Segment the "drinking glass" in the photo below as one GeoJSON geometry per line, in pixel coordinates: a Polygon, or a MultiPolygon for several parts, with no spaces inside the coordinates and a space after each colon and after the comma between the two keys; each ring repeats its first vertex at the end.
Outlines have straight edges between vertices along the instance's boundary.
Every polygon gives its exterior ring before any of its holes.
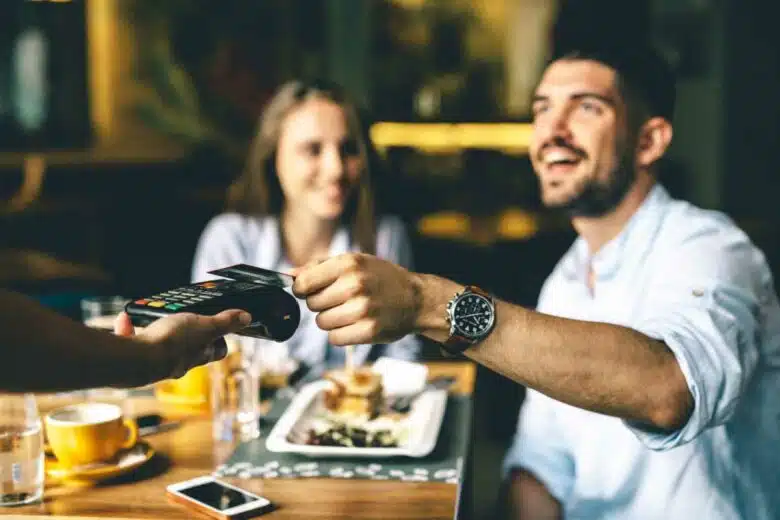
{"type": "Polygon", "coordinates": [[[120,296],[97,296],[82,299],[80,303],[81,304],[82,320],[89,327],[113,332],[115,319],[124,309],[125,304],[130,300],[120,296]]]}
{"type": "MultiPolygon", "coordinates": [[[[115,319],[124,309],[125,305],[129,300],[123,297],[114,295],[110,296],[100,296],[85,298],[81,300],[82,321],[89,327],[113,333],[115,319]]],[[[126,414],[131,411],[127,409],[127,400],[130,390],[113,388],[96,388],[87,391],[86,398],[91,401],[105,402],[121,406],[126,414]]]]}
{"type": "Polygon", "coordinates": [[[12,506],[31,503],[38,500],[42,497],[44,485],[44,456],[42,426],[35,398],[32,394],[0,394],[0,506],[12,506]]]}
{"type": "Polygon", "coordinates": [[[228,344],[228,354],[224,359],[210,364],[211,392],[211,400],[214,439],[218,441],[246,441],[260,437],[261,433],[260,426],[261,413],[260,408],[260,389],[261,367],[257,350],[251,342],[242,342],[240,338],[234,335],[229,335],[224,338],[228,344]]]}

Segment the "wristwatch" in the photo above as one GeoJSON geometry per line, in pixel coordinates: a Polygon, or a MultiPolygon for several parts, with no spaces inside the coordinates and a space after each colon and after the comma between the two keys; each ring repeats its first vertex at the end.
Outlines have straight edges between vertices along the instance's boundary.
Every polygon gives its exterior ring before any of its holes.
{"type": "Polygon", "coordinates": [[[447,320],[450,325],[450,335],[442,347],[447,353],[454,355],[460,354],[468,348],[486,338],[494,328],[496,317],[496,312],[494,300],[488,293],[476,286],[466,286],[464,291],[456,294],[447,304],[447,320]]]}

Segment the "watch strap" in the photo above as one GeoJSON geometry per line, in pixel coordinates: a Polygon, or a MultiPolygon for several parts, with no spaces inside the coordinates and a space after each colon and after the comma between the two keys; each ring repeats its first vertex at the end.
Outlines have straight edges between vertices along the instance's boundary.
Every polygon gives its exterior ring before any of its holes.
{"type": "Polygon", "coordinates": [[[455,355],[459,355],[474,343],[462,336],[455,334],[451,334],[442,346],[442,348],[450,354],[455,355]]]}
{"type": "Polygon", "coordinates": [[[480,287],[472,285],[468,285],[470,286],[466,286],[466,291],[469,291],[484,297],[490,300],[491,301],[493,300],[489,293],[480,288],[480,287]]]}

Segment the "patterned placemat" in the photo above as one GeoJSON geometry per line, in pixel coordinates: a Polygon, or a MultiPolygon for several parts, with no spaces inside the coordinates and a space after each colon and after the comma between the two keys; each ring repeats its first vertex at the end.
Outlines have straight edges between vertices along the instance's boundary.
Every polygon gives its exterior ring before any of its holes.
{"type": "MultiPolygon", "coordinates": [[[[437,444],[431,454],[422,458],[398,457],[375,459],[347,458],[315,458],[293,453],[274,453],[266,449],[264,437],[240,445],[226,463],[216,469],[215,476],[246,478],[332,478],[410,481],[414,482],[437,481],[455,484],[459,481],[470,441],[472,406],[470,396],[449,396],[437,444]]],[[[277,400],[265,418],[263,430],[269,432],[288,404],[289,400],[277,400]]]]}

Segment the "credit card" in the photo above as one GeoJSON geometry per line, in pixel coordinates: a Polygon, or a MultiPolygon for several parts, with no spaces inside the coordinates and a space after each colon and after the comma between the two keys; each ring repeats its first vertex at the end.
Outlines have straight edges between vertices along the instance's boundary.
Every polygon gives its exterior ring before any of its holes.
{"type": "Polygon", "coordinates": [[[288,274],[258,267],[246,264],[238,264],[210,271],[208,273],[234,280],[238,280],[287,288],[292,287],[294,281],[294,277],[288,274]]]}

